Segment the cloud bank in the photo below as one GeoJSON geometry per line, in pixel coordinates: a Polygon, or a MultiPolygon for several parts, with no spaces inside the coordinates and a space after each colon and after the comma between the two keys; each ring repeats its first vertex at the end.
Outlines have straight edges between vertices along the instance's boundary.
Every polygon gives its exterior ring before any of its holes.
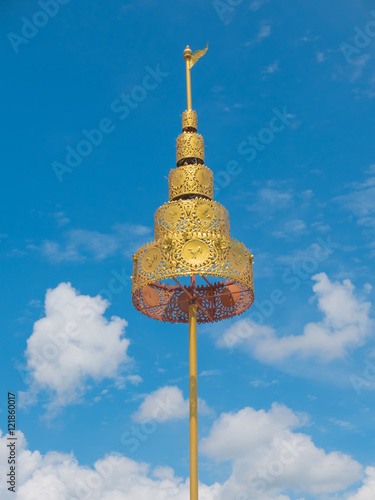
{"type": "Polygon", "coordinates": [[[371,303],[356,295],[354,285],[347,279],[342,282],[332,282],[324,272],[311,277],[315,282],[313,290],[318,309],[323,316],[322,321],[306,323],[302,334],[278,337],[272,327],[264,325],[258,325],[246,319],[242,319],[226,330],[216,343],[220,347],[232,348],[237,347],[245,350],[261,362],[270,363],[277,363],[295,357],[302,359],[315,358],[325,362],[345,357],[351,350],[363,345],[370,334],[372,322],[370,318],[370,311],[371,303]]]}
{"type": "Polygon", "coordinates": [[[124,366],[132,361],[127,352],[130,341],[123,336],[128,322],[114,315],[109,321],[103,315],[110,304],[100,296],[93,297],[82,295],[68,283],[61,283],[55,288],[47,291],[45,299],[45,312],[44,317],[35,322],[32,334],[28,339],[26,352],[29,391],[20,394],[20,404],[24,406],[35,402],[39,392],[47,390],[50,400],[48,408],[51,411],[76,402],[86,392],[88,380],[98,382],[107,378],[122,381],[121,373],[124,366]]]}

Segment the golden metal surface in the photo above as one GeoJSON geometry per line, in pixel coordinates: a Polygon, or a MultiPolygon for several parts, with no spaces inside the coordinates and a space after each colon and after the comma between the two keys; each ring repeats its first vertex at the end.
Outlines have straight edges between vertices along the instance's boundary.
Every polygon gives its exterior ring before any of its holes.
{"type": "MultiPolygon", "coordinates": [[[[195,51],[188,59],[189,63],[189,69],[191,69],[198,60],[200,58],[207,52],[208,48],[208,41],[205,49],[195,51]]],[[[184,53],[185,55],[185,52],[184,53]]]]}
{"type": "Polygon", "coordinates": [[[221,294],[220,297],[223,306],[227,308],[233,308],[237,302],[239,300],[241,291],[239,286],[235,284],[229,284],[221,294]]]}
{"type": "Polygon", "coordinates": [[[154,307],[158,305],[159,305],[160,299],[159,300],[159,295],[156,289],[149,285],[142,289],[142,296],[144,300],[150,307],[154,307]]]}
{"type": "Polygon", "coordinates": [[[246,268],[246,258],[244,253],[240,247],[236,246],[232,246],[229,253],[229,260],[232,266],[239,272],[243,272],[246,268]]]}
{"type": "MultiPolygon", "coordinates": [[[[228,211],[218,202],[201,198],[186,200],[182,200],[167,202],[156,211],[154,229],[156,241],[171,238],[177,240],[182,239],[185,241],[192,237],[211,237],[218,240],[230,238],[230,228],[228,211]]],[[[162,248],[164,245],[163,241],[160,241],[162,248]]]]}
{"type": "Polygon", "coordinates": [[[141,264],[143,271],[147,273],[155,271],[159,265],[161,260],[161,255],[160,250],[156,247],[152,247],[147,250],[142,257],[141,264]]]}
{"type": "Polygon", "coordinates": [[[197,112],[190,109],[183,112],[182,117],[182,129],[188,128],[192,128],[197,129],[197,112]]]}
{"type": "Polygon", "coordinates": [[[175,277],[189,276],[193,274],[199,274],[227,279],[246,286],[251,291],[253,287],[252,256],[244,246],[235,240],[219,237],[213,233],[208,233],[200,238],[194,233],[188,233],[178,238],[173,236],[158,240],[142,247],[136,252],[133,270],[133,292],[140,290],[147,285],[175,277]],[[239,248],[243,255],[240,265],[234,260],[233,255],[239,256],[239,248]],[[186,243],[194,241],[190,252],[186,243]],[[155,258],[159,251],[162,256],[161,261],[155,258]]]}
{"type": "Polygon", "coordinates": [[[194,133],[184,132],[179,135],[176,141],[176,159],[177,165],[183,158],[198,158],[204,162],[204,142],[203,138],[200,134],[194,133]]]}
{"type": "Polygon", "coordinates": [[[210,203],[206,202],[203,202],[198,205],[196,209],[197,215],[197,216],[201,222],[207,226],[207,224],[211,224],[215,219],[215,215],[213,207],[214,205],[210,203]]]}
{"type": "Polygon", "coordinates": [[[210,249],[204,241],[197,239],[191,239],[186,242],[182,248],[181,253],[182,257],[186,262],[194,265],[203,263],[210,255],[210,249]]]}
{"type": "Polygon", "coordinates": [[[190,500],[198,500],[198,413],[197,368],[197,305],[193,302],[189,307],[189,389],[190,411],[190,500]]]}
{"type": "Polygon", "coordinates": [[[204,187],[213,189],[213,175],[212,171],[205,166],[201,166],[203,167],[197,169],[196,174],[196,178],[199,183],[200,184],[204,187]]]}
{"type": "MultiPolygon", "coordinates": [[[[173,224],[177,223],[178,219],[179,221],[183,215],[183,213],[182,206],[178,204],[171,204],[169,205],[168,205],[163,214],[165,222],[168,224],[173,224]]],[[[159,224],[159,219],[158,221],[158,226],[159,224]]]]}
{"type": "Polygon", "coordinates": [[[133,304],[146,315],[165,321],[178,322],[188,322],[185,294],[187,290],[180,286],[175,285],[174,280],[195,275],[201,275],[208,283],[197,286],[198,322],[216,321],[239,314],[251,306],[254,298],[253,286],[252,255],[243,244],[231,238],[228,212],[220,203],[213,201],[213,191],[214,187],[212,171],[204,165],[204,144],[203,137],[197,133],[197,113],[191,109],[191,93],[190,70],[193,64],[205,53],[206,49],[193,53],[188,46],[184,52],[187,75],[188,109],[183,113],[182,120],[183,133],[178,136],[176,143],[176,167],[169,172],[169,201],[155,211],[154,240],[140,248],[134,255],[133,276],[133,304]],[[218,278],[219,282],[211,283],[205,277],[218,278]]]}
{"type": "Polygon", "coordinates": [[[174,190],[178,191],[182,186],[184,183],[186,179],[186,173],[184,168],[180,167],[174,169],[172,169],[169,174],[169,191],[174,190]]]}
{"type": "Polygon", "coordinates": [[[192,106],[191,85],[190,60],[192,53],[192,52],[189,46],[187,46],[184,51],[184,58],[186,62],[186,74],[187,96],[187,106],[188,110],[192,110],[192,106]]]}
{"type": "Polygon", "coordinates": [[[205,49],[196,51],[193,54],[189,46],[186,47],[184,51],[184,59],[186,62],[186,73],[187,95],[187,106],[188,110],[192,110],[191,84],[191,69],[196,62],[201,57],[207,52],[208,48],[208,42],[205,49]]]}
{"type": "Polygon", "coordinates": [[[207,167],[203,165],[185,165],[171,170],[169,174],[169,198],[171,201],[186,194],[194,194],[194,195],[207,197],[213,199],[214,184],[212,171],[207,167]]]}

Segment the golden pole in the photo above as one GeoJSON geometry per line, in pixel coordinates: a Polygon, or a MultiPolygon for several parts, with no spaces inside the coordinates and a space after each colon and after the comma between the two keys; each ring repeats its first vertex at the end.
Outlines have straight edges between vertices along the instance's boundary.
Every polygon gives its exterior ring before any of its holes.
{"type": "Polygon", "coordinates": [[[192,110],[192,106],[191,85],[191,72],[190,61],[192,53],[192,51],[189,46],[187,46],[184,51],[184,58],[186,62],[186,74],[187,96],[187,108],[188,110],[192,110]]]}
{"type": "Polygon", "coordinates": [[[197,402],[197,303],[190,303],[189,308],[189,380],[190,414],[190,500],[198,500],[198,423],[197,419],[198,415],[197,402]]]}

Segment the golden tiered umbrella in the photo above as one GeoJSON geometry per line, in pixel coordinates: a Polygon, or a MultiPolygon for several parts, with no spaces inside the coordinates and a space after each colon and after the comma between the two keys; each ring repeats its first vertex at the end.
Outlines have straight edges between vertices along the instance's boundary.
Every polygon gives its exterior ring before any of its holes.
{"type": "Polygon", "coordinates": [[[254,300],[252,262],[253,256],[244,245],[231,237],[228,212],[221,204],[213,200],[213,173],[204,163],[204,138],[197,133],[197,114],[192,109],[190,70],[195,63],[208,49],[192,52],[188,45],[184,52],[186,64],[187,96],[187,109],[182,116],[182,132],[177,139],[176,167],[169,172],[169,200],[155,212],[154,241],[141,247],[133,256],[132,298],[134,306],[145,315],[163,321],[189,323],[190,452],[190,500],[198,500],[198,438],[197,415],[197,351],[196,328],[197,323],[215,322],[238,315],[250,307],[254,300]]]}

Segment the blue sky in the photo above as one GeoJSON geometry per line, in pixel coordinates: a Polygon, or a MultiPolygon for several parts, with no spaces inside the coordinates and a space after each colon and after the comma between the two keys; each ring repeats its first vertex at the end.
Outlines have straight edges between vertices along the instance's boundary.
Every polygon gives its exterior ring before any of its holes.
{"type": "MultiPolygon", "coordinates": [[[[159,324],[134,311],[131,301],[132,252],[153,237],[153,214],[168,198],[167,174],[175,165],[175,140],[181,129],[181,115],[186,107],[183,50],[188,43],[194,51],[209,43],[208,54],[192,69],[193,104],[206,148],[206,161],[216,178],[215,198],[229,210],[232,234],[254,252],[255,305],[241,318],[199,328],[198,345],[200,416],[200,474],[202,499],[271,500],[367,500],[375,497],[375,465],[373,451],[375,357],[373,314],[375,187],[374,113],[375,107],[375,7],[371,1],[224,0],[220,1],[137,2],[11,1],[2,1],[0,28],[2,119],[1,145],[3,164],[0,240],[2,282],[1,417],[1,476],[8,471],[6,443],[7,391],[18,393],[18,500],[135,499],[154,497],[163,500],[188,498],[188,334],[186,325],[159,324]],[[270,133],[270,125],[276,116],[278,130],[270,133]],[[128,104],[120,103],[123,94],[132,96],[128,104]],[[96,145],[82,146],[88,135],[96,145]],[[90,310],[89,320],[81,311],[90,310]]],[[[2,478],[1,496],[12,498],[2,478]]]]}

